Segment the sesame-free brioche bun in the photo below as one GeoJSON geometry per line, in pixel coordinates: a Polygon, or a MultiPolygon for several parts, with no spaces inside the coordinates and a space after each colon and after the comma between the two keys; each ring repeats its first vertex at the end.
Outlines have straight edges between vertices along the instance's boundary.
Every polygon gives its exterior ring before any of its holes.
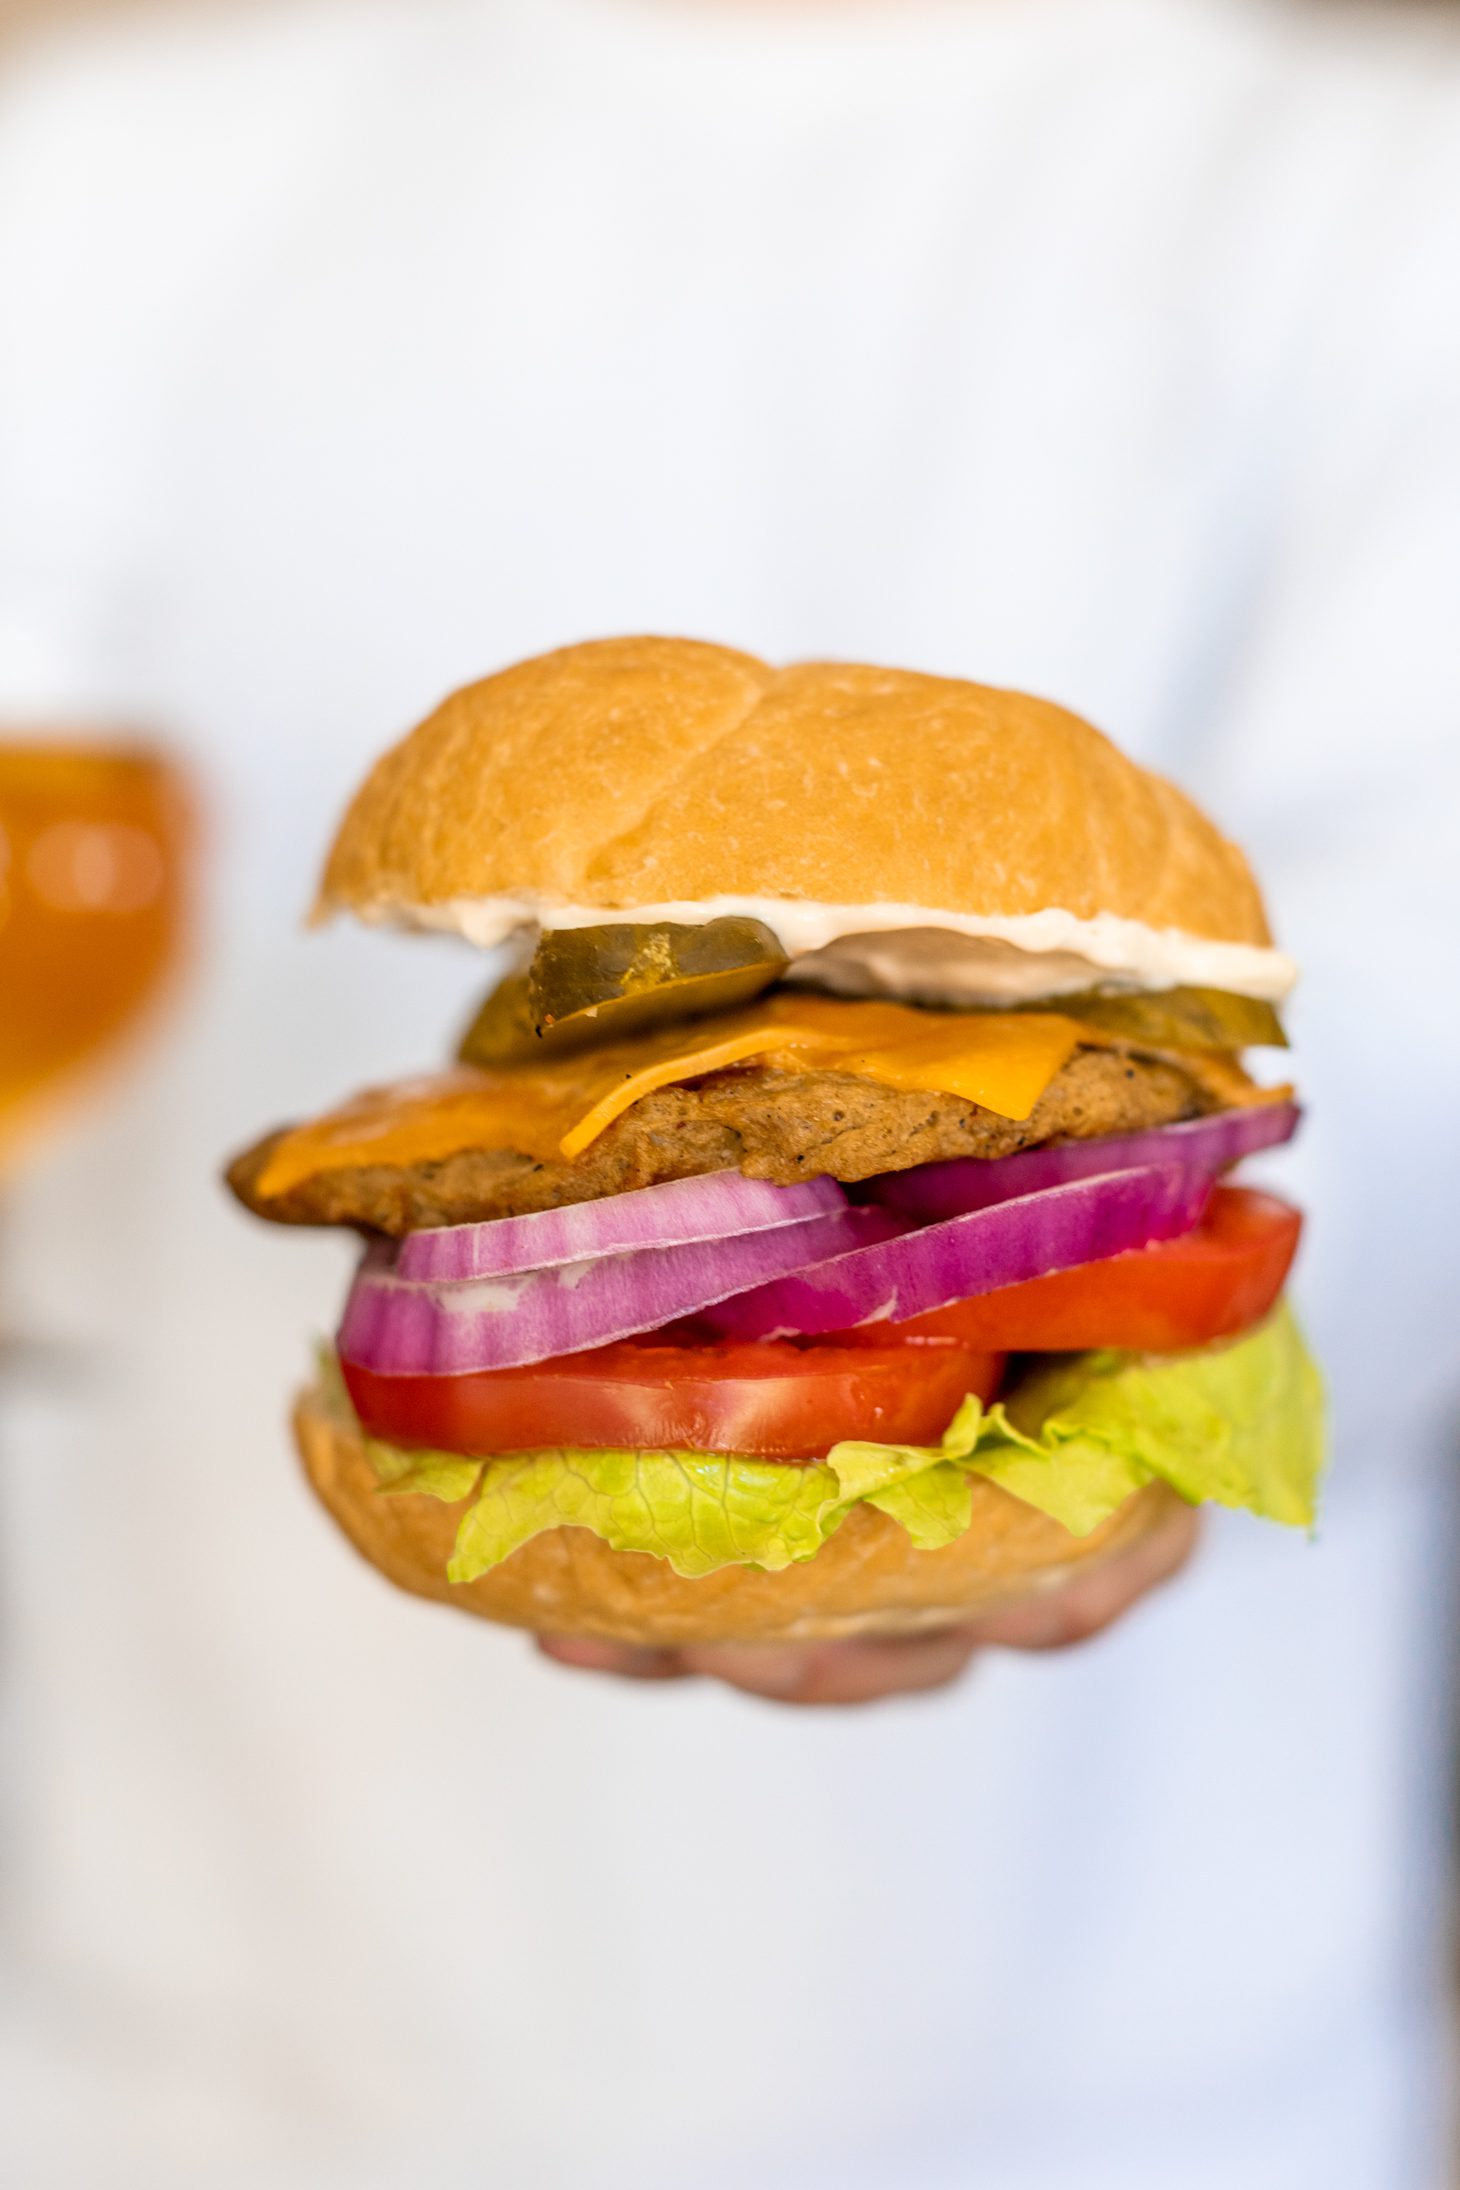
{"type": "Polygon", "coordinates": [[[1131,1497],[1107,1522],[1082,1539],[989,1482],[974,1476],[972,1523],[961,1538],[939,1551],[918,1551],[899,1524],[866,1506],[857,1506],[814,1558],[774,1573],[733,1566],[693,1580],[681,1577],[663,1560],[641,1553],[615,1551],[590,1531],[567,1526],[538,1535],[481,1578],[454,1586],[445,1573],[463,1509],[422,1495],[383,1495],[357,1432],[311,1390],[297,1402],[294,1428],[307,1477],[319,1498],[364,1558],[404,1590],[498,1622],[551,1634],[595,1637],[649,1646],[916,1633],[962,1622],[1053,1584],[1128,1547],[1161,1525],[1180,1502],[1164,1485],[1152,1485],[1131,1497]]]}
{"type": "Polygon", "coordinates": [[[378,763],[351,804],[328,860],[316,910],[404,920],[461,902],[524,895],[543,903],[605,910],[739,898],[930,907],[966,917],[1007,918],[1058,909],[1080,920],[1109,915],[1220,942],[1263,947],[1271,941],[1258,889],[1243,857],[1176,788],[1130,761],[1080,717],[1046,701],[957,680],[857,665],[811,662],[780,669],[719,645],[644,636],[575,645],[521,663],[456,693],[378,763]]]}

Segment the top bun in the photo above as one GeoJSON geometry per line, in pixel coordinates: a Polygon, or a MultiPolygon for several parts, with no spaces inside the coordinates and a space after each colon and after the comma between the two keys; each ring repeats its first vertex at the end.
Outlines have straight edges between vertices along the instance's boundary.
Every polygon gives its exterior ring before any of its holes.
{"type": "Polygon", "coordinates": [[[1245,859],[1179,790],[1129,760],[1087,722],[1048,701],[952,679],[858,665],[808,662],[777,671],[753,656],[706,643],[643,636],[575,645],[524,662],[459,691],[378,762],[348,810],[326,865],[317,912],[350,909],[368,918],[410,918],[459,901],[510,897],[613,911],[726,897],[935,908],[952,914],[1004,918],[1058,909],[1081,920],[1107,915],[1210,940],[1262,947],[1271,942],[1260,896],[1245,859]]]}

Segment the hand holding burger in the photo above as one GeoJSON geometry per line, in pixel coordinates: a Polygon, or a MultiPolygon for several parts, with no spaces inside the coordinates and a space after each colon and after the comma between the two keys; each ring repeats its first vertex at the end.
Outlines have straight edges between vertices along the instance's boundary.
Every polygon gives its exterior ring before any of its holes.
{"type": "MultiPolygon", "coordinates": [[[[1222,1181],[1240,1157],[1288,1138],[1298,1117],[1287,1090],[1258,1087],[1241,1053],[1284,1040],[1276,1009],[1292,982],[1244,859],[1176,789],[1132,765],[1087,724],[1048,703],[950,680],[830,663],[775,670],[749,656],[693,642],[638,638],[565,648],[459,692],[377,765],[346,816],[326,869],[318,910],[512,945],[517,956],[467,1030],[455,1068],[369,1092],[240,1156],[229,1179],[248,1206],[277,1222],[356,1226],[368,1242],[337,1338],[295,1419],[309,1480],[364,1556],[406,1589],[559,1639],[558,1655],[602,1663],[604,1644],[663,1655],[608,1661],[644,1673],[703,1669],[706,1648],[869,1639],[883,1684],[925,1685],[958,1658],[947,1631],[1038,1643],[1092,1628],[1185,1556],[1195,1505],[1210,1499],[1300,1527],[1311,1523],[1322,1442],[1318,1380],[1281,1295],[1301,1221],[1283,1202],[1222,1181]]],[[[779,1660],[781,1692],[832,1693],[852,1660],[779,1660]]]]}

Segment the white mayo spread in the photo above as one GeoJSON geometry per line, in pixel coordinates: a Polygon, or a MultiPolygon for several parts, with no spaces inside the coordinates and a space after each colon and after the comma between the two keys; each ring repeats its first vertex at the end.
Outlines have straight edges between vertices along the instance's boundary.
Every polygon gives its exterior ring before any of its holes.
{"type": "Polygon", "coordinates": [[[877,993],[931,1003],[1008,1004],[1095,986],[1154,991],[1180,985],[1212,987],[1274,1003],[1284,1000],[1298,978],[1295,963],[1276,949],[1217,941],[1104,913],[1085,920],[1059,909],[1014,916],[960,914],[900,904],[830,905],[810,901],[718,896],[698,901],[626,907],[579,907],[527,893],[505,897],[456,899],[433,905],[384,904],[364,916],[378,923],[454,933],[483,949],[528,930],[577,928],[608,923],[680,922],[694,924],[729,915],[756,918],[773,930],[794,962],[793,980],[837,992],[877,993]]]}

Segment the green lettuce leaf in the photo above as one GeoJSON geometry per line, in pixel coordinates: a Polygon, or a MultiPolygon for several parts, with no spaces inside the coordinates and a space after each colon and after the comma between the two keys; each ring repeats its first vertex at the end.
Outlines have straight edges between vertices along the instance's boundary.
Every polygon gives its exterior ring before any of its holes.
{"type": "Polygon", "coordinates": [[[475,1492],[486,1463],[479,1459],[435,1452],[411,1454],[368,1440],[371,1457],[379,1473],[381,1456],[389,1455],[390,1472],[381,1478],[382,1495],[426,1494],[445,1503],[457,1503],[475,1492]],[[403,1458],[409,1463],[403,1471],[397,1465],[403,1458]]]}
{"type": "MultiPolygon", "coordinates": [[[[692,1578],[738,1563],[773,1571],[814,1556],[859,1501],[896,1519],[920,1550],[953,1542],[970,1523],[972,1476],[981,1474],[1078,1535],[1089,1534],[1142,1486],[1160,1479],[1192,1503],[1212,1500],[1295,1526],[1312,1525],[1323,1454],[1323,1399],[1320,1379],[1291,1313],[1284,1305],[1260,1328],[1235,1341],[1175,1357],[1098,1353],[1054,1358],[1025,1377],[1006,1406],[966,1399],[939,1446],[926,1448],[848,1441],[833,1448],[825,1462],[795,1467],[745,1456],[650,1450],[558,1450],[500,1456],[488,1462],[364,1441],[385,1495],[426,1494],[453,1504],[469,1498],[448,1572],[453,1582],[471,1581],[542,1531],[566,1524],[590,1529],[614,1548],[650,1553],[692,1578]]],[[[349,1408],[336,1370],[326,1385],[333,1404],[349,1408]]]]}
{"type": "Polygon", "coordinates": [[[1094,1501],[1104,1509],[1082,1526],[1046,1497],[1028,1446],[985,1472],[1082,1534],[1119,1500],[1121,1485],[1161,1478],[1191,1503],[1211,1501],[1301,1528],[1314,1524],[1325,1442],[1323,1381],[1286,1304],[1266,1323],[1238,1342],[1172,1358],[1096,1353],[1065,1360],[1033,1375],[1010,1404],[1010,1415],[1041,1424],[1034,1443],[1056,1471],[1093,1488],[1097,1477],[1108,1470],[1109,1489],[1094,1501]]]}
{"type": "Polygon", "coordinates": [[[726,1565],[747,1564],[773,1571],[815,1555],[849,1510],[829,1466],[793,1466],[743,1457],[671,1451],[595,1449],[542,1452],[496,1460],[487,1468],[480,1494],[462,1522],[448,1576],[466,1582],[495,1565],[538,1532],[566,1524],[589,1528],[615,1549],[642,1551],[664,1558],[683,1576],[700,1577],[726,1565]]]}

